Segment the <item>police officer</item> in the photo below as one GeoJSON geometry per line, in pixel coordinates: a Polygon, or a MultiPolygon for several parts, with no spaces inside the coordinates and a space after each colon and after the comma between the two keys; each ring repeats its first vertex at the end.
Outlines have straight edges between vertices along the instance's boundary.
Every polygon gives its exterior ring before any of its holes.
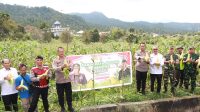
{"type": "Polygon", "coordinates": [[[178,57],[175,53],[174,55],[174,47],[170,47],[169,49],[169,53],[164,56],[164,64],[165,62],[164,69],[164,91],[166,94],[168,87],[168,79],[170,79],[171,91],[173,95],[175,92],[175,86],[177,82],[176,77],[175,79],[176,67],[176,62],[178,61],[178,57]]]}
{"type": "Polygon", "coordinates": [[[198,62],[199,55],[195,54],[195,48],[193,47],[189,47],[189,49],[188,53],[184,55],[184,59],[185,71],[185,80],[184,85],[187,90],[189,86],[189,82],[190,80],[191,88],[191,93],[193,93],[196,86],[196,80],[197,70],[196,66],[198,62]]]}

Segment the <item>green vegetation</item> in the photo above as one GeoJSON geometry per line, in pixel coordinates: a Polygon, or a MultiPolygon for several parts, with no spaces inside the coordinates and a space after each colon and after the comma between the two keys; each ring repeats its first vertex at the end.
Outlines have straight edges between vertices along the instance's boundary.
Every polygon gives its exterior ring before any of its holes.
{"type": "MultiPolygon", "coordinates": [[[[152,46],[156,44],[159,46],[159,53],[166,54],[169,46],[184,46],[186,52],[188,47],[192,45],[192,46],[196,47],[196,50],[199,54],[200,48],[200,32],[194,32],[178,34],[169,34],[157,35],[155,38],[150,32],[171,32],[165,29],[163,31],[159,30],[166,26],[164,24],[159,24],[153,27],[151,25],[144,23],[147,25],[142,26],[143,30],[138,30],[137,25],[140,26],[139,24],[135,23],[136,26],[128,30],[114,27],[112,27],[108,33],[102,34],[98,34],[101,30],[95,27],[95,25],[89,24],[95,29],[88,29],[89,28],[85,21],[81,18],[76,16],[66,15],[55,11],[49,8],[44,7],[38,8],[29,8],[27,7],[6,5],[0,4],[0,59],[6,58],[10,58],[12,62],[12,66],[17,68],[19,63],[24,63],[28,65],[29,69],[34,66],[34,60],[37,55],[41,55],[44,56],[45,64],[51,66],[52,59],[56,57],[56,51],[57,47],[62,46],[67,50],[66,54],[69,55],[92,54],[97,53],[116,52],[123,51],[131,51],[133,55],[138,48],[138,43],[143,42],[147,42],[147,50],[151,51],[152,46]],[[58,40],[54,39],[52,35],[48,29],[55,20],[59,20],[64,26],[69,25],[73,29],[87,29],[82,36],[78,37],[75,37],[68,32],[64,32],[58,40]],[[152,30],[148,30],[147,26],[152,30]],[[20,24],[25,26],[18,25],[20,24]]],[[[133,63],[133,84],[131,85],[113,88],[109,88],[98,90],[78,92],[73,92],[73,103],[74,107],[78,110],[83,107],[88,106],[104,104],[111,103],[116,103],[134,101],[132,102],[138,101],[160,99],[164,98],[173,97],[171,93],[165,93],[158,94],[149,92],[149,76],[147,83],[147,92],[146,96],[136,93],[135,86],[135,78],[134,61],[133,63]]],[[[54,79],[49,83],[51,84],[49,92],[49,96],[50,108],[51,111],[59,111],[57,107],[59,107],[58,104],[55,85],[55,81],[54,79]]],[[[191,95],[188,91],[178,88],[175,97],[179,97],[191,95]]],[[[194,94],[200,95],[200,89],[198,86],[194,94]]],[[[0,102],[0,111],[3,111],[3,104],[4,103],[0,102]]],[[[41,101],[39,104],[39,110],[43,109],[41,101]]],[[[197,83],[200,84],[200,75],[198,75],[198,79],[197,83]]],[[[107,83],[119,83],[114,80],[107,83]]],[[[194,29],[188,31],[196,31],[194,27],[194,29]]],[[[181,30],[175,30],[175,32],[179,32],[181,30]]],[[[181,31],[185,31],[183,28],[181,31]]],[[[188,23],[186,26],[189,27],[188,23]]],[[[181,27],[185,28],[184,25],[181,27]]],[[[173,28],[169,30],[174,30],[173,28]]]]}
{"type": "MultiPolygon", "coordinates": [[[[126,86],[113,88],[109,88],[98,90],[91,91],[75,92],[73,94],[73,103],[74,107],[78,110],[81,108],[88,106],[104,104],[113,103],[128,102],[132,102],[148,100],[152,100],[165,98],[174,97],[170,92],[163,94],[165,93],[158,94],[149,92],[150,88],[149,83],[150,80],[148,76],[147,85],[147,93],[145,96],[141,94],[136,93],[135,81],[135,77],[134,64],[133,67],[133,84],[126,86]],[[95,96],[95,103],[94,100],[94,94],[95,96]]],[[[28,65],[29,69],[34,65],[34,59],[37,55],[41,55],[45,57],[45,63],[51,67],[51,62],[56,56],[56,48],[59,46],[63,46],[66,50],[68,45],[57,40],[53,40],[49,43],[39,43],[36,41],[17,41],[19,42],[9,40],[1,41],[0,44],[0,59],[6,58],[10,58],[12,62],[13,67],[17,67],[19,63],[24,63],[28,65]]],[[[131,50],[133,54],[137,48],[138,50],[138,44],[133,44],[127,43],[124,39],[118,42],[111,40],[105,43],[96,42],[96,43],[85,44],[81,41],[80,37],[74,37],[71,43],[69,43],[67,55],[76,55],[83,54],[102,53],[109,52],[126,51],[131,50]]],[[[150,37],[146,37],[147,47],[148,50],[151,51],[152,43],[158,42],[159,50],[162,54],[166,54],[167,52],[168,45],[183,45],[186,47],[190,45],[195,42],[196,50],[199,51],[200,49],[199,45],[200,43],[198,37],[192,37],[194,38],[186,37],[181,38],[177,37],[155,37],[157,38],[150,37]],[[182,41],[179,40],[182,39],[182,41]]],[[[59,111],[58,105],[54,78],[50,83],[51,85],[49,90],[49,94],[50,110],[53,111],[59,111]]],[[[178,88],[175,97],[189,96],[193,95],[187,90],[178,88]]],[[[200,95],[200,89],[198,86],[194,94],[200,95]]],[[[41,110],[43,109],[42,102],[39,102],[39,109],[41,110]]],[[[0,111],[3,111],[3,105],[0,101],[0,111]]],[[[200,82],[199,74],[197,83],[200,82]]],[[[139,42],[143,41],[143,39],[140,39],[139,42]]]]}
{"type": "Polygon", "coordinates": [[[16,5],[5,5],[1,3],[0,4],[0,12],[3,12],[9,14],[13,20],[14,20],[19,24],[24,25],[22,26],[30,25],[38,27],[42,27],[42,25],[40,24],[46,23],[47,26],[50,26],[57,20],[61,22],[63,26],[67,26],[68,25],[73,29],[79,30],[85,28],[83,29],[88,28],[88,26],[85,21],[81,18],[77,16],[74,16],[66,14],[61,13],[50,8],[44,7],[28,7],[16,5]]]}

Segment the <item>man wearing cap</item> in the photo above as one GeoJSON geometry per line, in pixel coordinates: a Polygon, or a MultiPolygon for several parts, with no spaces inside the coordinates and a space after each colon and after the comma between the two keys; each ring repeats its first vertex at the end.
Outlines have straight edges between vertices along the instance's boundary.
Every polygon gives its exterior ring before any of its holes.
{"type": "Polygon", "coordinates": [[[179,83],[179,87],[182,88],[182,84],[183,86],[185,76],[184,69],[183,57],[184,55],[183,51],[183,47],[179,46],[178,48],[177,46],[177,53],[178,51],[177,55],[179,60],[179,62],[176,67],[177,67],[177,71],[176,76],[177,82],[176,86],[178,86],[179,83]]]}
{"type": "Polygon", "coordinates": [[[148,67],[149,59],[149,55],[148,53],[145,49],[146,46],[145,43],[140,43],[140,50],[136,51],[135,55],[136,63],[136,78],[137,88],[137,92],[140,92],[141,87],[142,89],[142,94],[145,94],[146,82],[148,67]]]}
{"type": "Polygon", "coordinates": [[[160,93],[161,88],[162,76],[163,73],[162,68],[163,64],[164,66],[164,62],[163,55],[159,53],[158,52],[158,48],[157,46],[153,46],[153,52],[154,53],[150,54],[150,70],[151,86],[151,92],[155,91],[154,90],[154,83],[156,78],[157,80],[157,93],[160,93]]]}
{"type": "Polygon", "coordinates": [[[187,90],[189,85],[189,81],[190,79],[191,89],[191,93],[193,93],[195,89],[196,85],[196,80],[197,70],[196,66],[198,62],[199,55],[195,54],[195,49],[194,47],[190,47],[188,53],[184,55],[184,59],[185,71],[185,80],[184,85],[187,90]]]}
{"type": "Polygon", "coordinates": [[[170,47],[169,49],[169,53],[164,56],[164,64],[165,62],[164,71],[164,91],[166,94],[168,87],[167,89],[168,85],[168,79],[170,79],[171,90],[172,94],[175,94],[175,86],[177,82],[176,77],[175,79],[176,69],[176,62],[178,62],[178,57],[175,53],[174,55],[174,47],[170,47]]]}

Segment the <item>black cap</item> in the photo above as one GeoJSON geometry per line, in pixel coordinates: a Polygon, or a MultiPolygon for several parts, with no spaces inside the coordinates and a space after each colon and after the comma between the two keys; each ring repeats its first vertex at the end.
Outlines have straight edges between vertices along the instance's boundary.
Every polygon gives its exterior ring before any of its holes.
{"type": "Polygon", "coordinates": [[[191,46],[190,45],[189,50],[191,49],[195,49],[195,47],[193,46],[191,46]]]}
{"type": "Polygon", "coordinates": [[[181,46],[177,46],[177,49],[183,49],[183,47],[181,46]]]}

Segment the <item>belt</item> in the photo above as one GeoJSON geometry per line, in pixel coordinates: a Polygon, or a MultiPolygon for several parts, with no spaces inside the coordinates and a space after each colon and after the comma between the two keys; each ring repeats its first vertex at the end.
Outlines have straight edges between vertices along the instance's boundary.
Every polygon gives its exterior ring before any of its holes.
{"type": "Polygon", "coordinates": [[[48,85],[44,85],[42,86],[36,86],[34,87],[40,88],[44,88],[48,87],[48,85]]]}

